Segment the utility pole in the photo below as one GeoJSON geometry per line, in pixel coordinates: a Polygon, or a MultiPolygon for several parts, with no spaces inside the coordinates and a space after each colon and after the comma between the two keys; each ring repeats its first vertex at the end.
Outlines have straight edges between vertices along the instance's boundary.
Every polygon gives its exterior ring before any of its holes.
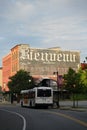
{"type": "Polygon", "coordinates": [[[57,102],[57,107],[59,108],[60,107],[59,102],[59,83],[58,76],[59,78],[58,72],[57,70],[57,72],[53,72],[54,76],[56,73],[57,79],[57,88],[58,94],[57,99],[58,97],[57,102]]]}

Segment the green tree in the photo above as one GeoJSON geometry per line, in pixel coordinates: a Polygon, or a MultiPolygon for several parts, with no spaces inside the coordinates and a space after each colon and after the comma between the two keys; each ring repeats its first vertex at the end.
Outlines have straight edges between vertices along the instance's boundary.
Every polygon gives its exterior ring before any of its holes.
{"type": "Polygon", "coordinates": [[[33,76],[29,76],[31,75],[27,72],[23,70],[19,70],[14,76],[8,78],[11,80],[8,82],[8,86],[11,92],[14,93],[20,93],[21,90],[33,88],[34,86],[34,81],[32,77],[33,76]]]}
{"type": "Polygon", "coordinates": [[[67,74],[66,75],[65,73],[63,77],[65,82],[65,86],[66,90],[68,90],[72,92],[76,90],[75,89],[77,84],[77,73],[75,72],[76,71],[71,68],[70,67],[67,74]]]}
{"type": "Polygon", "coordinates": [[[85,93],[87,93],[87,69],[83,70],[82,69],[80,78],[82,85],[84,94],[85,93]]]}
{"type": "Polygon", "coordinates": [[[72,92],[73,98],[73,107],[75,107],[75,97],[78,97],[76,95],[81,92],[82,88],[81,84],[80,79],[81,74],[80,73],[76,73],[76,71],[71,68],[69,68],[68,73],[63,76],[65,82],[65,86],[64,86],[66,90],[68,90],[71,94],[72,92]]]}
{"type": "Polygon", "coordinates": [[[70,67],[67,74],[64,74],[63,79],[64,77],[65,85],[65,89],[70,91],[71,92],[75,92],[73,91],[77,92],[79,90],[80,84],[80,74],[79,73],[75,73],[77,72],[71,68],[70,67]]]}

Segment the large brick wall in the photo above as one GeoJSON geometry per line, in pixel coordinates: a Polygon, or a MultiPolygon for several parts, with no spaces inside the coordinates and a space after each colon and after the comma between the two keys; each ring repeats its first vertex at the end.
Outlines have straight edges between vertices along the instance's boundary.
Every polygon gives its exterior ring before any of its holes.
{"type": "Polygon", "coordinates": [[[64,75],[62,74],[67,73],[68,68],[70,67],[76,70],[76,72],[80,64],[80,52],[78,51],[66,51],[62,50],[59,48],[41,49],[35,48],[31,48],[27,45],[21,45],[19,51],[19,63],[20,69],[24,69],[30,72],[32,76],[33,75],[53,75],[54,70],[55,71],[58,71],[60,75],[64,75]]]}
{"type": "Polygon", "coordinates": [[[52,73],[58,71],[58,74],[61,75],[65,74],[69,68],[70,67],[77,71],[79,66],[80,66],[80,52],[78,51],[66,51],[62,50],[59,48],[41,49],[36,48],[32,48],[27,44],[18,44],[12,48],[10,53],[3,58],[2,63],[3,67],[2,78],[2,84],[3,90],[7,91],[9,90],[7,84],[9,80],[9,77],[14,75],[15,73],[21,69],[23,69],[29,72],[33,77],[37,79],[40,78],[44,77],[48,77],[52,78],[57,79],[55,74],[55,78],[52,73]]]}

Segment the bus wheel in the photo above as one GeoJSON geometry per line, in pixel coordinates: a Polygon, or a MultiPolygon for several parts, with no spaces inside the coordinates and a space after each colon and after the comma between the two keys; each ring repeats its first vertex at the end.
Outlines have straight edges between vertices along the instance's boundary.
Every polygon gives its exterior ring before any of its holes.
{"type": "Polygon", "coordinates": [[[21,107],[23,107],[23,102],[21,102],[21,107]]]}
{"type": "Polygon", "coordinates": [[[30,107],[32,107],[32,102],[30,100],[30,107]]]}

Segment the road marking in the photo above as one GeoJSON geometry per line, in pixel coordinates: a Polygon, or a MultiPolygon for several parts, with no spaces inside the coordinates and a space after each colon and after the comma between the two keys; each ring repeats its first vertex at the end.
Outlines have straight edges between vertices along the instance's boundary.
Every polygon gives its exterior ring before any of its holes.
{"type": "Polygon", "coordinates": [[[87,127],[87,123],[78,119],[75,118],[61,113],[49,111],[45,111],[43,112],[48,112],[49,113],[58,115],[66,118],[74,121],[83,126],[87,127]]]}
{"type": "Polygon", "coordinates": [[[23,126],[22,130],[26,130],[26,121],[24,117],[25,116],[23,116],[20,114],[16,112],[11,111],[4,109],[0,109],[2,111],[8,112],[14,114],[15,114],[22,118],[23,122],[23,126]]]}

